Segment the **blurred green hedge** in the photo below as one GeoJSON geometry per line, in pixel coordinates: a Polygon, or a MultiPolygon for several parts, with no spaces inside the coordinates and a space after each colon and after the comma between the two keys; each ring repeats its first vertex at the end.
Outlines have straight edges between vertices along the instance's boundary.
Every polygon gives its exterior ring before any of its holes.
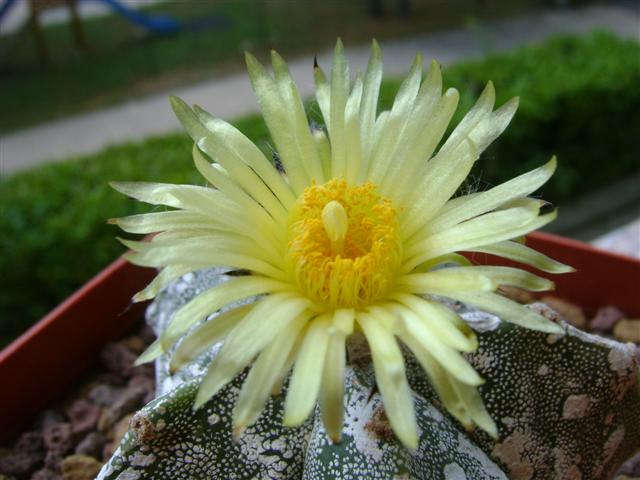
{"type": "MultiPolygon", "coordinates": [[[[480,61],[461,64],[445,69],[445,81],[462,92],[461,103],[455,122],[469,109],[489,78],[495,82],[499,104],[516,95],[521,96],[520,108],[507,132],[483,155],[474,173],[474,188],[495,184],[543,164],[553,153],[559,156],[560,169],[542,192],[544,198],[557,203],[566,202],[575,196],[640,169],[637,140],[640,129],[640,46],[635,42],[619,40],[609,34],[599,33],[583,38],[568,37],[553,39],[539,46],[524,48],[510,54],[492,56],[480,61]]],[[[108,182],[114,180],[137,180],[203,184],[190,161],[190,142],[184,134],[173,134],[139,143],[112,147],[98,154],[48,165],[0,181],[0,329],[0,346],[11,340],[81,285],[124,250],[115,240],[117,229],[104,223],[106,219],[142,211],[146,208],[110,190],[108,182]]],[[[263,122],[257,115],[234,123],[268,153],[268,135],[263,122]]],[[[399,84],[396,80],[384,83],[382,94],[383,107],[387,109],[399,84]]]]}

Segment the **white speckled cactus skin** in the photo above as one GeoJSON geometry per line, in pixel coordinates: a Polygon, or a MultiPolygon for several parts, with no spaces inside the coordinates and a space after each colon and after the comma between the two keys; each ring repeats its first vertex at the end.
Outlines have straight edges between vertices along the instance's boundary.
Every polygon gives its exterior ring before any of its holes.
{"type": "MultiPolygon", "coordinates": [[[[445,413],[417,363],[407,355],[407,372],[413,390],[421,437],[419,448],[413,453],[399,445],[387,422],[375,382],[368,351],[361,339],[354,335],[349,346],[350,367],[347,376],[345,424],[342,443],[333,446],[327,439],[318,415],[296,429],[281,426],[282,396],[273,398],[257,423],[236,443],[231,438],[231,412],[244,375],[234,381],[198,411],[193,412],[192,405],[204,364],[215,354],[215,348],[186,369],[172,377],[168,375],[166,357],[157,362],[159,397],[136,415],[118,451],[97,477],[101,480],[195,479],[467,479],[607,479],[640,445],[640,385],[637,346],[609,341],[568,327],[566,336],[552,336],[497,322],[493,317],[465,310],[463,305],[455,305],[478,329],[479,349],[466,357],[487,381],[480,389],[484,402],[499,428],[499,440],[494,440],[479,430],[468,432],[445,413]]],[[[147,315],[155,328],[162,329],[174,309],[220,278],[211,271],[188,275],[170,286],[151,306],[147,315]]]]}

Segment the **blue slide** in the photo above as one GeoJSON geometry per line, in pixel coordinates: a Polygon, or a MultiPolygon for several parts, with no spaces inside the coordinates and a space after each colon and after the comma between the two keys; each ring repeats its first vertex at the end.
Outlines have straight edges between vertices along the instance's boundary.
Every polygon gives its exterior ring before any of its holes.
{"type": "MultiPolygon", "coordinates": [[[[122,2],[115,0],[80,0],[83,1],[98,1],[107,5],[114,11],[131,23],[153,32],[160,33],[172,33],[181,29],[181,25],[173,18],[167,15],[155,14],[144,14],[127,6],[122,2]]],[[[4,0],[4,2],[0,7],[0,24],[3,18],[16,0],[4,0]]]]}

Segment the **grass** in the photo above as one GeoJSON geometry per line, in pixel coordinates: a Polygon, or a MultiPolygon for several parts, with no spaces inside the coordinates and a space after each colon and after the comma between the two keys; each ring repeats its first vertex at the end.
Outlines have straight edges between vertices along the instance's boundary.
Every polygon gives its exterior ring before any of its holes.
{"type": "MultiPolygon", "coordinates": [[[[444,72],[445,81],[462,92],[461,103],[454,124],[471,105],[489,77],[495,81],[499,104],[519,93],[522,98],[520,110],[506,132],[482,157],[474,171],[475,185],[492,185],[543,164],[553,153],[558,154],[560,167],[553,180],[541,190],[544,198],[561,204],[590,189],[640,170],[636,141],[640,125],[640,69],[638,63],[640,48],[637,43],[621,41],[609,35],[599,34],[582,39],[569,37],[549,41],[543,45],[448,68],[444,72]]],[[[0,252],[0,345],[12,339],[81,285],[124,250],[114,238],[119,232],[106,219],[141,212],[146,208],[115,192],[108,185],[109,181],[134,180],[203,184],[190,159],[191,142],[184,134],[175,134],[150,139],[140,143],[115,146],[96,154],[47,165],[0,181],[0,252]]],[[[270,156],[268,132],[261,117],[254,115],[233,122],[270,156]]],[[[382,107],[388,109],[400,82],[391,80],[383,83],[382,107]]],[[[317,108],[310,106],[309,111],[317,112],[317,108]]]]}
{"type": "MultiPolygon", "coordinates": [[[[295,54],[329,49],[340,34],[347,42],[367,42],[371,37],[385,38],[426,31],[467,22],[469,13],[481,15],[475,1],[461,0],[453,5],[423,0],[413,1],[413,14],[407,20],[391,14],[382,19],[373,18],[369,13],[369,1],[340,2],[336,0],[307,2],[243,0],[219,2],[205,2],[198,0],[182,0],[160,4],[146,9],[150,13],[159,12],[183,21],[187,27],[184,31],[170,35],[150,35],[114,15],[84,20],[84,24],[90,50],[86,53],[75,48],[69,25],[61,24],[46,26],[43,31],[53,61],[45,69],[39,63],[31,31],[0,38],[0,104],[9,115],[0,115],[0,132],[6,132],[62,116],[88,110],[208,78],[213,75],[242,68],[242,52],[250,50],[262,55],[273,47],[290,57],[295,54]]],[[[500,8],[500,15],[507,15],[529,8],[536,0],[518,0],[500,8]]],[[[482,15],[495,16],[496,12],[486,8],[482,15]]],[[[395,4],[387,2],[389,9],[395,4]]]]}

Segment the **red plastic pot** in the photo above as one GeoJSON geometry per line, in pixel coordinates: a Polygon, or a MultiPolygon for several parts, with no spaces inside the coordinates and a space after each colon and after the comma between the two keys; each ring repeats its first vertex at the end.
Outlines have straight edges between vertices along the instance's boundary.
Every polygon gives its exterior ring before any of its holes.
{"type": "MultiPolygon", "coordinates": [[[[37,413],[58,397],[84,372],[94,364],[101,349],[108,342],[125,334],[143,313],[144,304],[130,304],[131,295],[143,288],[155,274],[153,270],[140,268],[118,259],[0,353],[0,443],[8,441],[21,429],[28,425],[37,413]]],[[[615,305],[632,317],[640,317],[640,260],[602,251],[580,242],[549,234],[537,232],[528,237],[528,245],[577,269],[576,273],[548,276],[556,282],[558,295],[591,310],[606,305],[615,305]]],[[[474,254],[469,257],[476,263],[511,264],[510,262],[483,254],[474,254]]]]}

